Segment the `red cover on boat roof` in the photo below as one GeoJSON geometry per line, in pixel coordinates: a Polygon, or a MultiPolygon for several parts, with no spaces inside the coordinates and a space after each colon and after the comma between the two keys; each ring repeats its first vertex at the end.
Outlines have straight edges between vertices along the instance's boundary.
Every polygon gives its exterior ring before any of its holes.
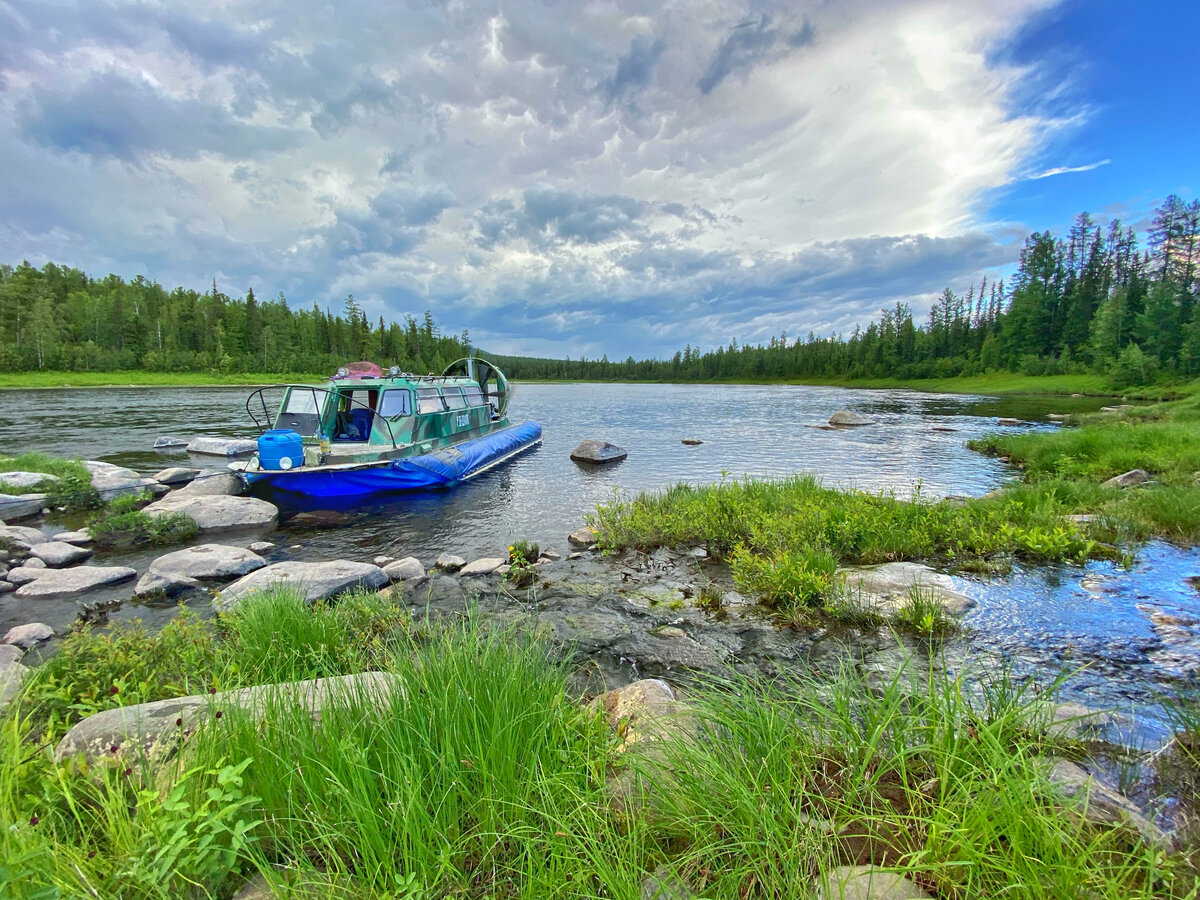
{"type": "Polygon", "coordinates": [[[355,378],[380,377],[384,374],[382,370],[378,365],[368,361],[352,362],[343,367],[348,374],[344,377],[355,378]]]}

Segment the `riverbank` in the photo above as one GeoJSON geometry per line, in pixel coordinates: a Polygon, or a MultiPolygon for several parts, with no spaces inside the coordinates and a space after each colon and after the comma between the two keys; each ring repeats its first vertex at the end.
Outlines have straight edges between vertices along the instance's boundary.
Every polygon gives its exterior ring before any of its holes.
{"type": "Polygon", "coordinates": [[[139,371],[101,372],[74,371],[0,372],[0,389],[52,389],[90,387],[213,387],[254,386],[285,383],[314,383],[327,379],[330,373],[317,374],[307,373],[241,373],[215,374],[211,372],[177,373],[139,371]]]}

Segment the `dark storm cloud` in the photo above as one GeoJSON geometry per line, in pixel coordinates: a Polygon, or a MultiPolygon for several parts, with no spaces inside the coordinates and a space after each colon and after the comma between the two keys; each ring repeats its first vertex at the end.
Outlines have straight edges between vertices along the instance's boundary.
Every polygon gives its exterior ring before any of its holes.
{"type": "Polygon", "coordinates": [[[592,194],[540,185],[524,191],[520,206],[505,198],[485,205],[476,219],[477,245],[492,250],[497,244],[521,238],[540,244],[558,241],[570,243],[594,244],[634,233],[639,229],[637,221],[649,208],[649,204],[626,196],[592,194]]]}
{"type": "Polygon", "coordinates": [[[161,152],[185,159],[210,150],[239,159],[284,148],[294,140],[286,130],[249,124],[239,121],[223,108],[191,99],[169,97],[145,81],[133,81],[113,71],[97,75],[76,89],[56,93],[44,88],[36,88],[22,120],[27,134],[41,145],[133,162],[147,152],[161,152]]]}
{"type": "Polygon", "coordinates": [[[614,98],[646,86],[652,79],[655,67],[665,48],[665,41],[661,36],[653,40],[647,35],[637,35],[630,43],[629,51],[618,59],[615,73],[607,85],[610,96],[614,98]]]}

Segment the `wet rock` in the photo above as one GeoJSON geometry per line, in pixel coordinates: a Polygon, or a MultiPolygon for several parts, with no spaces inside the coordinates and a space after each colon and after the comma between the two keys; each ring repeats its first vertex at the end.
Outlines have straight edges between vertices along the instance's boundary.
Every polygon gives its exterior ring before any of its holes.
{"type": "Polygon", "coordinates": [[[192,439],[186,446],[187,452],[202,455],[210,455],[228,457],[249,454],[257,451],[257,441],[248,439],[229,439],[214,437],[201,436],[192,439]]]}
{"type": "Polygon", "coordinates": [[[451,572],[460,570],[466,563],[465,559],[459,556],[444,552],[438,556],[435,563],[435,567],[444,571],[451,572]]]}
{"type": "Polygon", "coordinates": [[[39,570],[48,568],[48,567],[45,561],[39,558],[31,556],[25,560],[23,564],[25,568],[39,570]]]}
{"type": "Polygon", "coordinates": [[[154,442],[153,449],[163,449],[182,448],[187,446],[188,442],[185,440],[168,436],[159,436],[154,442]]]}
{"type": "Polygon", "coordinates": [[[344,513],[332,510],[317,510],[297,513],[289,519],[288,524],[297,527],[333,528],[346,527],[352,524],[351,518],[344,513]]]}
{"type": "Polygon", "coordinates": [[[653,678],[639,680],[623,688],[610,691],[592,701],[592,706],[601,712],[609,726],[623,741],[617,752],[627,752],[640,744],[651,744],[677,729],[683,723],[680,718],[684,711],[675,689],[663,679],[653,678]]]}
{"type": "Polygon", "coordinates": [[[460,576],[468,577],[473,576],[479,576],[492,574],[495,570],[506,563],[506,560],[502,558],[482,558],[471,562],[461,568],[459,572],[460,576]]]}
{"type": "Polygon", "coordinates": [[[1133,828],[1149,846],[1170,850],[1171,838],[1145,817],[1129,799],[1099,782],[1076,763],[1061,759],[1050,761],[1051,767],[1048,773],[1048,782],[1067,803],[1069,808],[1093,825],[1108,827],[1126,825],[1133,828]]]}
{"type": "Polygon", "coordinates": [[[6,575],[6,580],[17,587],[31,582],[49,570],[46,568],[43,562],[40,567],[25,565],[12,568],[6,575]]]}
{"type": "Polygon", "coordinates": [[[568,554],[567,559],[572,561],[577,560],[583,557],[583,552],[575,551],[568,554]]]}
{"type": "Polygon", "coordinates": [[[221,544],[201,544],[160,556],[151,563],[148,569],[149,573],[178,575],[200,580],[226,580],[246,575],[265,566],[265,560],[249,549],[221,544]]]}
{"type": "MultiPolygon", "coordinates": [[[[0,711],[18,694],[22,683],[28,672],[28,668],[15,659],[10,657],[6,654],[0,654],[0,711]]],[[[12,645],[3,645],[7,647],[12,645]]]]}
{"type": "Polygon", "coordinates": [[[541,552],[541,557],[547,560],[554,561],[560,560],[562,557],[560,553],[552,549],[546,549],[541,552]]]}
{"type": "Polygon", "coordinates": [[[243,493],[245,486],[241,479],[233,473],[208,473],[197,476],[176,492],[177,496],[185,497],[202,496],[236,496],[243,493]]]}
{"type": "Polygon", "coordinates": [[[861,865],[835,868],[816,880],[816,897],[820,900],[931,900],[932,896],[901,874],[873,866],[861,865]]]}
{"type": "Polygon", "coordinates": [[[605,441],[589,439],[583,441],[571,452],[570,457],[573,461],[597,464],[619,461],[626,458],[628,453],[625,449],[605,441]]]}
{"type": "Polygon", "coordinates": [[[88,531],[84,530],[61,532],[52,536],[52,540],[66,543],[78,546],[83,546],[92,543],[92,536],[88,531]]]}
{"type": "Polygon", "coordinates": [[[106,710],[83,719],[67,732],[54,750],[57,761],[80,757],[90,765],[106,759],[123,766],[142,758],[154,764],[170,759],[183,740],[207,722],[215,723],[214,712],[224,709],[236,708],[256,719],[261,719],[272,705],[292,704],[305,709],[315,718],[330,703],[361,702],[384,706],[402,687],[397,676],[379,672],[366,673],[281,684],[266,685],[212,694],[195,695],[106,710]]]}
{"type": "Polygon", "coordinates": [[[31,493],[30,494],[16,495],[0,494],[0,519],[5,521],[18,520],[40,515],[46,504],[46,493],[31,493]]]}
{"type": "Polygon", "coordinates": [[[30,623],[14,627],[9,629],[0,642],[4,644],[10,644],[23,649],[28,649],[37,644],[48,640],[54,636],[55,632],[51,627],[43,623],[30,623]]]}
{"type": "Polygon", "coordinates": [[[584,527],[570,534],[567,539],[570,546],[574,547],[583,548],[589,547],[596,542],[596,533],[591,527],[584,527]]]}
{"type": "Polygon", "coordinates": [[[955,432],[959,429],[949,426],[943,425],[934,425],[931,427],[931,431],[936,432],[955,432]]]}
{"type": "Polygon", "coordinates": [[[376,556],[373,560],[374,564],[382,568],[384,568],[391,563],[396,561],[394,557],[386,556],[376,556]]]}
{"type": "Polygon", "coordinates": [[[79,562],[92,556],[92,550],[61,541],[51,541],[32,545],[31,550],[34,556],[41,560],[48,566],[54,568],[61,568],[79,562]]]}
{"type": "Polygon", "coordinates": [[[40,486],[48,487],[60,481],[59,477],[52,474],[20,471],[0,472],[0,484],[9,488],[24,489],[40,486]]]}
{"type": "Polygon", "coordinates": [[[131,469],[99,461],[87,461],[83,464],[90,470],[92,487],[99,493],[101,499],[108,501],[121,496],[134,495],[158,485],[153,479],[144,478],[131,469]]]}
{"type": "Polygon", "coordinates": [[[136,577],[137,573],[135,569],[124,567],[79,566],[67,569],[48,569],[33,580],[19,587],[15,593],[17,598],[43,598],[68,596],[90,590],[123,582],[136,577]]]}
{"type": "Polygon", "coordinates": [[[997,424],[1001,426],[1020,426],[1024,423],[1020,419],[1008,417],[1001,417],[997,419],[997,424]]]}
{"type": "Polygon", "coordinates": [[[1038,704],[1033,711],[1035,723],[1042,726],[1046,734],[1055,737],[1078,741],[1085,741],[1099,739],[1102,733],[1116,724],[1116,718],[1111,711],[1092,709],[1082,704],[1073,702],[1059,702],[1061,703],[1038,704]]]}
{"type": "Polygon", "coordinates": [[[847,427],[856,427],[877,424],[877,420],[863,414],[849,410],[845,409],[835,412],[828,421],[828,424],[832,426],[847,427]]]}
{"type": "Polygon", "coordinates": [[[954,589],[952,579],[923,565],[913,563],[899,562],[866,567],[853,567],[840,570],[845,586],[862,605],[882,615],[894,615],[914,588],[938,602],[948,614],[958,615],[975,606],[976,601],[954,589]]]}
{"type": "Polygon", "coordinates": [[[685,438],[681,440],[682,445],[693,446],[697,446],[702,444],[704,442],[702,440],[691,438],[685,438]]]}
{"type": "Polygon", "coordinates": [[[278,518],[278,509],[272,504],[256,498],[224,496],[181,496],[181,492],[175,492],[148,506],[142,511],[153,518],[172,512],[183,512],[195,520],[201,533],[238,529],[264,529],[274,527],[278,518]]]}
{"type": "Polygon", "coordinates": [[[1146,484],[1151,480],[1151,476],[1146,470],[1140,469],[1135,469],[1110,478],[1101,485],[1107,488],[1126,488],[1135,487],[1146,484]]]}
{"type": "Polygon", "coordinates": [[[408,582],[420,579],[429,580],[421,561],[414,557],[408,557],[403,559],[391,562],[382,567],[383,571],[391,582],[408,582]]]}
{"type": "Polygon", "coordinates": [[[372,591],[384,587],[389,581],[381,568],[373,565],[345,560],[326,562],[282,562],[267,566],[245,576],[221,591],[213,602],[214,609],[224,612],[233,609],[246,597],[278,585],[285,585],[300,592],[309,604],[358,589],[372,591]]]}
{"type": "Polygon", "coordinates": [[[46,540],[45,536],[39,529],[21,526],[0,526],[0,543],[9,544],[16,541],[26,552],[34,543],[40,543],[46,540]]]}
{"type": "Polygon", "coordinates": [[[169,467],[157,473],[153,478],[160,483],[168,485],[185,484],[191,482],[200,474],[201,470],[187,467],[169,467]]]}
{"type": "Polygon", "coordinates": [[[6,580],[0,580],[0,594],[12,593],[16,589],[16,585],[6,580]]]}
{"type": "Polygon", "coordinates": [[[200,590],[203,586],[199,580],[178,573],[168,572],[148,572],[138,580],[133,591],[133,598],[140,599],[157,596],[175,597],[190,590],[200,590]]]}
{"type": "Polygon", "coordinates": [[[268,541],[257,541],[250,544],[248,548],[251,552],[258,554],[268,553],[276,548],[277,545],[268,541]]]}

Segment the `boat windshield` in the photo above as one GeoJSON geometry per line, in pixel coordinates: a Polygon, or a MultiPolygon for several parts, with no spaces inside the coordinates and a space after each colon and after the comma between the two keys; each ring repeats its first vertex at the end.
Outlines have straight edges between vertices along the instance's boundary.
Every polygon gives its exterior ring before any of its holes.
{"type": "Polygon", "coordinates": [[[320,423],[320,407],[326,393],[322,390],[301,387],[291,387],[285,398],[275,428],[289,428],[303,436],[316,436],[320,423]]]}

